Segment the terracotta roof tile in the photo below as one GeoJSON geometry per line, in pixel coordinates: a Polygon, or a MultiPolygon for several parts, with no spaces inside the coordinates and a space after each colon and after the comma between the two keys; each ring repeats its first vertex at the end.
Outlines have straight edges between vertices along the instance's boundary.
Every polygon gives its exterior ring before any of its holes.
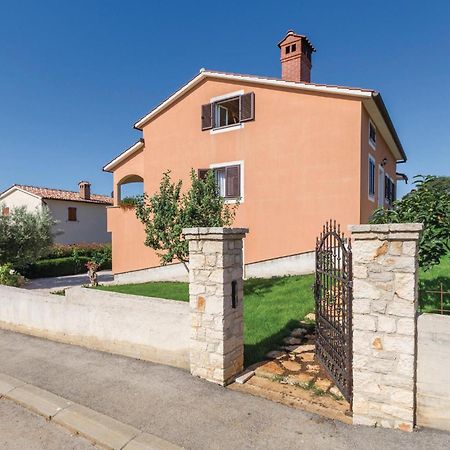
{"type": "Polygon", "coordinates": [[[13,187],[15,187],[33,194],[45,199],[63,200],[70,201],[75,201],[89,203],[93,203],[109,205],[113,205],[113,199],[110,197],[102,195],[92,194],[91,195],[89,200],[80,197],[79,192],[56,189],[49,188],[15,184],[13,187]]]}

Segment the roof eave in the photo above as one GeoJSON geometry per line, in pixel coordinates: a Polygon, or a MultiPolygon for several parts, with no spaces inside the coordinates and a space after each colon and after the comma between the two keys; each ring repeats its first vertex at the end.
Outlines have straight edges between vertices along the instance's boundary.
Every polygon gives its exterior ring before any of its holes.
{"type": "Polygon", "coordinates": [[[399,163],[403,163],[407,161],[407,156],[389,114],[384,102],[379,92],[373,92],[372,97],[374,101],[381,113],[385,122],[388,127],[394,141],[401,155],[402,159],[397,161],[399,163]]]}
{"type": "Polygon", "coordinates": [[[102,170],[106,172],[112,173],[114,168],[123,161],[144,147],[145,143],[144,139],[141,138],[135,143],[112,160],[104,166],[102,170]]]}

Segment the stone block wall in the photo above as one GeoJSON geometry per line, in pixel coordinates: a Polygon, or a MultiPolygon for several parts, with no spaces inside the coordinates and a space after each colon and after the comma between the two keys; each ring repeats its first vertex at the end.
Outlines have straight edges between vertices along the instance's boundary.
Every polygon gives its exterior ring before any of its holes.
{"type": "Polygon", "coordinates": [[[418,265],[417,261],[418,241],[422,228],[421,224],[385,224],[381,225],[360,225],[350,226],[353,243],[353,287],[354,291],[353,310],[353,423],[412,431],[415,424],[415,402],[416,346],[418,295],[418,265]]]}
{"type": "Polygon", "coordinates": [[[242,250],[244,237],[248,230],[243,228],[189,228],[182,231],[189,242],[189,285],[191,320],[190,357],[191,374],[225,386],[237,376],[243,369],[243,257],[242,250]]]}

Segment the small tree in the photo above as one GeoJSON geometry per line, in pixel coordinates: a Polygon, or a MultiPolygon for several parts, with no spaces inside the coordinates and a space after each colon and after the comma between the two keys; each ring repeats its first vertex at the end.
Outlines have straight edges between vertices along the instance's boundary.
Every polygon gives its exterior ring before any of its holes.
{"type": "Polygon", "coordinates": [[[34,212],[27,211],[25,207],[12,208],[10,215],[4,215],[0,216],[0,264],[11,263],[15,269],[21,270],[45,256],[50,250],[53,240],[51,229],[54,222],[47,208],[43,208],[34,212]]]}
{"type": "Polygon", "coordinates": [[[450,251],[450,198],[449,193],[445,185],[437,182],[437,177],[419,175],[414,178],[415,188],[401,199],[395,202],[392,209],[379,208],[372,214],[371,223],[406,223],[410,222],[423,223],[424,227],[423,233],[419,243],[419,266],[426,270],[439,263],[441,258],[450,251]]]}
{"type": "Polygon", "coordinates": [[[191,169],[191,187],[186,193],[182,193],[182,181],[172,182],[169,171],[164,173],[160,184],[159,192],[151,196],[144,194],[138,198],[136,206],[136,216],[144,224],[146,233],[145,245],[157,251],[161,264],[165,265],[175,260],[182,262],[188,271],[187,263],[189,254],[188,245],[182,235],[182,229],[188,227],[213,227],[230,226],[233,222],[238,203],[232,206],[226,204],[220,194],[212,171],[208,171],[204,180],[198,178],[195,172],[191,169]]]}

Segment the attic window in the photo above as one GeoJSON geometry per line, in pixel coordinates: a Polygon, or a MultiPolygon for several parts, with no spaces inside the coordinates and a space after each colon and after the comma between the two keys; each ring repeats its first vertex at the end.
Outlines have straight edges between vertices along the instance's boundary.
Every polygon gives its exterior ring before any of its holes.
{"type": "Polygon", "coordinates": [[[216,127],[223,127],[238,124],[240,121],[239,113],[240,105],[239,97],[227,100],[215,104],[216,108],[215,114],[216,120],[216,127]]]}
{"type": "Polygon", "coordinates": [[[208,104],[202,105],[201,112],[201,127],[202,131],[210,129],[217,129],[235,126],[247,121],[254,120],[254,114],[255,96],[253,92],[241,95],[235,95],[231,97],[214,101],[208,104]]]}
{"type": "Polygon", "coordinates": [[[285,53],[288,54],[290,53],[291,49],[291,48],[289,45],[287,46],[286,47],[285,53]]]}
{"type": "Polygon", "coordinates": [[[296,44],[292,44],[291,49],[292,52],[296,51],[296,44]]]}

